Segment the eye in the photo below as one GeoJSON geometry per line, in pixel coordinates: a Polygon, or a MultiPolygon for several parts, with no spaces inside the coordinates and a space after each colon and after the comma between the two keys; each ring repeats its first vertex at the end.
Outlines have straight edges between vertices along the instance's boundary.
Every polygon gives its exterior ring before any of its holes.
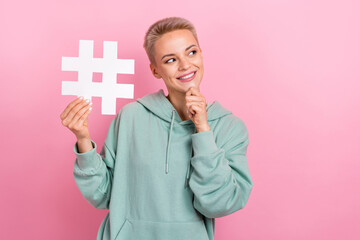
{"type": "Polygon", "coordinates": [[[173,58],[170,59],[168,60],[164,63],[169,63],[170,60],[175,59],[173,58]]]}
{"type": "MultiPolygon", "coordinates": [[[[170,58],[172,59],[168,59],[168,60],[164,62],[167,63],[171,63],[169,61],[173,59],[176,60],[174,58],[170,58]]],[[[194,50],[189,53],[194,52],[193,56],[197,51],[195,50],[194,50]]]]}
{"type": "Polygon", "coordinates": [[[195,50],[194,50],[189,53],[194,52],[193,56],[197,51],[195,50]]]}

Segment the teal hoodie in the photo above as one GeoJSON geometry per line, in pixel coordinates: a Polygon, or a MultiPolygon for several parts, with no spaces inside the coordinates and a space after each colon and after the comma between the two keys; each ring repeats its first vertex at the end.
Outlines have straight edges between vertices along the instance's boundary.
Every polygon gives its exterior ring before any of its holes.
{"type": "Polygon", "coordinates": [[[73,149],[76,156],[73,172],[76,184],[84,197],[96,209],[110,209],[98,230],[97,240],[214,240],[215,218],[226,216],[244,207],[248,200],[253,184],[249,171],[246,154],[249,141],[247,129],[243,121],[234,115],[217,101],[207,105],[207,117],[211,131],[197,132],[194,123],[190,120],[182,121],[176,110],[160,89],[122,107],[111,123],[103,147],[98,155],[96,143],[92,140],[93,150],[79,154],[76,142],[73,149]]]}

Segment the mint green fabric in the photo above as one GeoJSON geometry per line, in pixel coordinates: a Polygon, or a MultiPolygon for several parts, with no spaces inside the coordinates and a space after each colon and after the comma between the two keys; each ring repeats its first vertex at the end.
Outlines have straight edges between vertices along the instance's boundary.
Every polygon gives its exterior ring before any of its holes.
{"type": "Polygon", "coordinates": [[[97,240],[210,240],[214,239],[215,218],[225,216],[243,208],[248,200],[253,184],[249,171],[246,154],[249,141],[247,128],[242,120],[234,115],[217,101],[207,105],[207,116],[211,130],[197,133],[194,123],[190,120],[182,121],[179,115],[165,95],[162,88],[124,106],[112,120],[104,143],[99,154],[97,145],[92,139],[93,149],[84,153],[79,153],[76,142],[73,149],[76,156],[73,172],[76,183],[84,198],[97,209],[110,209],[98,230],[97,240]]]}

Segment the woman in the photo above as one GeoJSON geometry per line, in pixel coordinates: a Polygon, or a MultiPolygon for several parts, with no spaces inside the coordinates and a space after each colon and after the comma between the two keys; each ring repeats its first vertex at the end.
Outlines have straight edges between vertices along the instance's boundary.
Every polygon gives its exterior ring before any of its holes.
{"type": "Polygon", "coordinates": [[[99,229],[97,239],[176,240],[205,240],[214,238],[215,218],[228,215],[244,207],[249,197],[252,187],[252,182],[249,172],[246,155],[247,147],[249,142],[247,129],[243,121],[221,106],[218,101],[208,104],[199,90],[204,71],[202,53],[194,27],[190,22],[182,18],[173,17],[160,20],[153,24],[146,33],[144,46],[150,61],[150,69],[156,78],[163,79],[168,91],[167,97],[161,89],[124,106],[110,124],[106,139],[99,155],[96,151],[98,146],[90,137],[87,122],[87,118],[91,110],[91,104],[79,98],[71,102],[61,115],[62,123],[76,135],[77,139],[73,149],[76,156],[73,173],[77,185],[86,200],[97,209],[110,209],[99,229]]]}

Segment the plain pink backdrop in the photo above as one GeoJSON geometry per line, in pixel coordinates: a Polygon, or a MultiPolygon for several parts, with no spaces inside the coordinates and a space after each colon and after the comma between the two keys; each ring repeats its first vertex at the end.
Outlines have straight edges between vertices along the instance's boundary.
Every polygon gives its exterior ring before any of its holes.
{"type": "MultiPolygon", "coordinates": [[[[360,32],[359,1],[300,0],[244,1],[235,0],[215,1],[138,1],[102,1],[37,0],[31,1],[1,1],[0,6],[0,66],[1,70],[0,107],[1,154],[0,179],[1,198],[0,239],[95,239],[99,226],[108,211],[94,208],[83,198],[74,181],[73,175],[75,135],[61,125],[60,114],[75,96],[61,96],[61,81],[77,80],[77,72],[61,72],[61,56],[77,56],[79,40],[94,40],[95,57],[102,57],[102,41],[118,41],[118,58],[135,60],[135,75],[118,75],[118,83],[135,83],[135,99],[117,99],[117,112],[124,105],[161,88],[167,90],[162,81],[153,77],[149,69],[147,57],[142,47],[144,34],[152,23],[164,17],[175,16],[185,17],[195,24],[204,56],[205,72],[201,89],[208,102],[216,100],[246,122],[249,134],[248,162],[254,186],[246,207],[231,215],[216,219],[215,239],[228,240],[243,239],[252,240],[274,239],[278,240],[329,239],[360,239],[360,160],[360,32]]],[[[101,115],[101,98],[93,98],[93,111],[89,117],[90,131],[93,140],[102,146],[110,123],[115,115],[101,115]]],[[[100,81],[100,76],[95,74],[95,80],[100,81]]]]}

